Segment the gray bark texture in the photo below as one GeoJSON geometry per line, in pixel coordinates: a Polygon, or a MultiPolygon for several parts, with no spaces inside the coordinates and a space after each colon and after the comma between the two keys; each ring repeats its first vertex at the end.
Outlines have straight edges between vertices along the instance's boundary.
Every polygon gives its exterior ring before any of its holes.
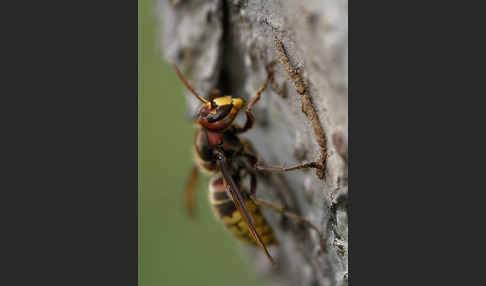
{"type": "MultiPolygon", "coordinates": [[[[274,78],[253,109],[256,119],[255,126],[243,136],[253,143],[259,157],[267,165],[291,165],[302,162],[316,162],[321,168],[266,174],[258,182],[257,197],[287,206],[316,225],[324,235],[325,250],[321,249],[317,232],[296,223],[271,210],[264,210],[264,214],[274,229],[280,243],[270,250],[277,263],[277,267],[272,267],[260,249],[247,248],[255,268],[265,278],[269,285],[348,285],[348,155],[348,0],[264,0],[160,0],[157,10],[163,27],[161,37],[166,59],[177,64],[196,90],[206,97],[212,89],[217,88],[228,94],[248,100],[264,81],[269,67],[273,61],[274,78]]],[[[189,114],[195,114],[200,103],[187,92],[186,97],[189,114]]]]}

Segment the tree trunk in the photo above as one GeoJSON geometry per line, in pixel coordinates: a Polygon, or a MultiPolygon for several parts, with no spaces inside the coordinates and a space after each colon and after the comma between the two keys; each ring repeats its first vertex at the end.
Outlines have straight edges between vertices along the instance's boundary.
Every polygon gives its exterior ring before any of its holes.
{"type": "MultiPolygon", "coordinates": [[[[348,176],[347,154],[348,130],[348,80],[347,69],[348,47],[347,0],[289,0],[285,1],[265,0],[160,0],[158,9],[163,29],[162,42],[167,58],[178,65],[199,93],[207,95],[211,89],[217,88],[228,94],[248,100],[264,81],[267,74],[267,69],[273,61],[274,79],[253,109],[256,119],[256,126],[242,136],[250,139],[263,163],[271,165],[292,165],[296,163],[314,161],[323,168],[290,171],[260,178],[256,197],[270,201],[285,204],[320,228],[324,236],[326,248],[321,252],[317,232],[283,219],[281,215],[265,209],[264,213],[273,227],[280,241],[280,245],[271,251],[279,267],[268,267],[268,262],[260,249],[252,250],[256,268],[266,275],[270,285],[348,285],[348,241],[347,202],[348,176]]],[[[195,114],[199,102],[188,93],[186,97],[190,114],[195,114]]]]}

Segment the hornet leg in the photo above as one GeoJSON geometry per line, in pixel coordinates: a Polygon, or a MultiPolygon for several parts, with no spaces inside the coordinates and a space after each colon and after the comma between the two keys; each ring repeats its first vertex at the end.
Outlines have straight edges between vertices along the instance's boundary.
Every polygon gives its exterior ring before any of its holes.
{"type": "Polygon", "coordinates": [[[255,93],[247,106],[245,113],[246,113],[246,121],[244,126],[243,127],[237,126],[235,131],[237,132],[235,133],[242,133],[252,128],[255,120],[255,118],[251,111],[252,108],[260,98],[261,94],[266,88],[269,82],[273,76],[273,72],[272,67],[274,63],[271,63],[267,68],[268,71],[267,76],[265,81],[255,93]]]}
{"type": "Polygon", "coordinates": [[[286,209],[286,208],[274,203],[265,201],[264,200],[256,199],[253,194],[251,197],[252,199],[257,205],[270,208],[277,212],[281,213],[297,222],[302,224],[316,231],[318,235],[321,248],[322,251],[324,252],[326,248],[325,246],[325,242],[323,233],[319,230],[319,228],[306,219],[294,213],[287,210],[286,209]]]}
{"type": "Polygon", "coordinates": [[[184,200],[187,212],[188,213],[190,217],[195,217],[195,192],[194,192],[196,188],[198,175],[199,171],[197,167],[195,166],[194,165],[189,176],[187,180],[186,187],[184,193],[184,200]]]}

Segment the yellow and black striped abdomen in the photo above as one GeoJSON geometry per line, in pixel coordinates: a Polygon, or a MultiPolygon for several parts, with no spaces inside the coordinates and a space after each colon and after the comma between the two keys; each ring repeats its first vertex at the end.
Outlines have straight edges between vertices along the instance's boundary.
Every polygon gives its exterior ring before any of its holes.
{"type": "MultiPolygon", "coordinates": [[[[212,178],[210,185],[210,191],[209,195],[213,210],[216,216],[221,219],[227,229],[240,240],[256,245],[256,243],[251,236],[248,227],[231,199],[226,192],[222,176],[217,175],[212,178]]],[[[245,201],[247,208],[255,223],[255,227],[263,242],[266,246],[278,243],[270,226],[263,216],[259,208],[250,198],[245,201]]]]}
{"type": "MultiPolygon", "coordinates": [[[[211,179],[209,197],[215,215],[224,223],[225,227],[239,239],[255,245],[257,245],[251,236],[248,227],[231,199],[226,192],[222,175],[216,175],[211,179]]],[[[245,203],[255,223],[256,230],[265,245],[270,245],[277,244],[277,240],[270,226],[263,216],[260,209],[251,199],[246,199],[245,203]]]]}

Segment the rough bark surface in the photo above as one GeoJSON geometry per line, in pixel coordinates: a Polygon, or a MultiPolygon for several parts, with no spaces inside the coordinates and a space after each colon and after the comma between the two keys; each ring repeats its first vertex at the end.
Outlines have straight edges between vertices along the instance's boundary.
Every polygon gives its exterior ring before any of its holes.
{"type": "MultiPolygon", "coordinates": [[[[322,169],[299,170],[262,177],[256,194],[259,198],[287,205],[319,227],[324,234],[326,250],[320,252],[319,239],[315,232],[289,221],[283,220],[281,215],[268,210],[263,211],[279,237],[280,245],[270,250],[277,261],[279,267],[271,267],[260,249],[250,249],[257,271],[264,275],[269,285],[348,285],[348,166],[347,162],[348,130],[348,37],[347,0],[289,0],[285,1],[261,0],[160,0],[158,10],[163,28],[161,38],[166,58],[177,64],[199,93],[207,95],[212,88],[219,88],[225,93],[248,100],[263,82],[267,73],[266,67],[274,61],[274,79],[253,109],[256,117],[255,127],[242,136],[251,140],[261,159],[268,165],[292,165],[296,163],[315,161],[326,168],[322,169]]],[[[195,114],[199,104],[194,97],[186,94],[189,114],[195,114]]]]}

